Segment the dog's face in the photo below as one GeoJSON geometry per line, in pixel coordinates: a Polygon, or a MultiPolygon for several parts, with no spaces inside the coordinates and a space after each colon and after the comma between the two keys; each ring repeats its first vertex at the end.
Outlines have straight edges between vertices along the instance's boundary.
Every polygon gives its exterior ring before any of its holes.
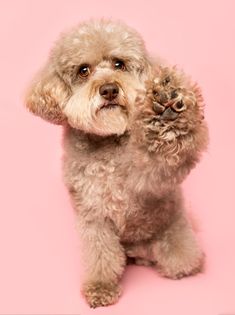
{"type": "Polygon", "coordinates": [[[53,49],[47,65],[33,84],[27,98],[27,106],[31,111],[47,120],[59,124],[66,122],[75,128],[100,135],[123,134],[128,127],[129,117],[135,102],[137,90],[142,88],[151,68],[147,56],[142,39],[135,31],[121,24],[108,21],[96,21],[83,24],[69,33],[62,36],[53,49]]]}

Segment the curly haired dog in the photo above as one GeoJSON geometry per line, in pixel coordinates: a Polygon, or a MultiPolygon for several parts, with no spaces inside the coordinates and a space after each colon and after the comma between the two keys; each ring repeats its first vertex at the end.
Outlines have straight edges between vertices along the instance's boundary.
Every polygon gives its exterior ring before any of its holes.
{"type": "Polygon", "coordinates": [[[118,22],[102,20],[84,23],[61,37],[53,48],[47,64],[36,77],[27,95],[26,104],[31,112],[53,123],[62,125],[64,129],[63,145],[64,149],[63,167],[64,179],[78,217],[79,229],[83,243],[83,254],[85,265],[85,275],[82,288],[83,294],[91,307],[103,306],[115,303],[120,295],[119,281],[124,271],[128,258],[135,260],[136,264],[152,265],[164,276],[175,279],[194,274],[202,270],[203,264],[203,255],[186,217],[180,184],[190,171],[195,166],[207,144],[207,128],[203,118],[203,101],[199,88],[174,68],[155,66],[151,63],[142,39],[134,30],[118,22]]]}

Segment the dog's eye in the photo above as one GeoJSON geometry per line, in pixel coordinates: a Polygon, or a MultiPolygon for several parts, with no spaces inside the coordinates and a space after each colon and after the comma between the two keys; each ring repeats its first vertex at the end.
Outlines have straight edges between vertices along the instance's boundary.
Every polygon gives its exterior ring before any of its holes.
{"type": "Polygon", "coordinates": [[[90,74],[91,70],[89,65],[85,64],[83,65],[81,65],[78,70],[78,75],[81,77],[86,77],[90,74]]]}
{"type": "Polygon", "coordinates": [[[113,65],[114,63],[114,67],[116,70],[120,70],[125,71],[126,69],[125,63],[121,60],[117,59],[115,59],[113,65]]]}

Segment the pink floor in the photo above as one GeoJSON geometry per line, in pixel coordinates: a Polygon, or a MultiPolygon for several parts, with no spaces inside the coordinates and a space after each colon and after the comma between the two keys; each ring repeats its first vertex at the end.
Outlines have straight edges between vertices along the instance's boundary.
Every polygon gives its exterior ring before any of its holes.
{"type": "Polygon", "coordinates": [[[235,62],[235,51],[234,47],[235,29],[234,17],[235,1],[186,0],[168,1],[152,0],[148,1],[104,0],[95,1],[49,0],[34,1],[28,0],[15,1],[9,0],[0,3],[0,78],[1,82],[0,105],[0,288],[0,314],[103,314],[168,315],[172,314],[189,315],[235,315],[235,309],[235,122],[235,82],[234,78],[235,62]],[[61,129],[40,120],[27,113],[23,107],[24,91],[33,74],[45,60],[49,50],[58,33],[84,19],[101,16],[120,18],[139,30],[145,38],[148,49],[161,55],[173,63],[178,63],[199,82],[203,89],[206,102],[206,117],[209,125],[211,140],[210,147],[201,164],[191,174],[184,185],[189,208],[196,218],[202,245],[207,255],[207,266],[204,274],[178,281],[163,279],[151,268],[134,266],[128,267],[123,279],[123,294],[118,304],[110,307],[91,310],[80,295],[81,275],[80,253],[74,213],[61,180],[60,162],[61,152],[61,129]]]}

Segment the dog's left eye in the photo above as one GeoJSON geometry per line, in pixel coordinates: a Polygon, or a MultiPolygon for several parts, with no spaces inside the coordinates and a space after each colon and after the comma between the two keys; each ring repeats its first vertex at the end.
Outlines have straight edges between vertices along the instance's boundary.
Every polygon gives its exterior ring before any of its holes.
{"type": "Polygon", "coordinates": [[[114,60],[114,67],[116,70],[120,70],[125,71],[126,69],[125,63],[121,60],[117,59],[118,60],[114,60]]]}

